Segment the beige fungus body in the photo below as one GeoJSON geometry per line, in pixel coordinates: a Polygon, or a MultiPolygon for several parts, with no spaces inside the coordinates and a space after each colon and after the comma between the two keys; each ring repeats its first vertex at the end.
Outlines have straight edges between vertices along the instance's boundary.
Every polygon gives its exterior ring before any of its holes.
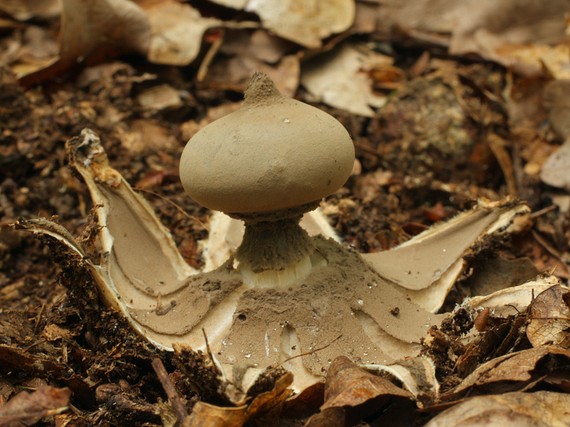
{"type": "Polygon", "coordinates": [[[335,191],[346,182],[351,172],[355,155],[352,140],[344,127],[330,115],[309,105],[282,96],[264,75],[255,75],[248,88],[242,108],[200,130],[187,144],[181,157],[180,176],[186,192],[199,203],[211,209],[231,213],[255,213],[275,211],[299,206],[319,200],[335,191]]]}

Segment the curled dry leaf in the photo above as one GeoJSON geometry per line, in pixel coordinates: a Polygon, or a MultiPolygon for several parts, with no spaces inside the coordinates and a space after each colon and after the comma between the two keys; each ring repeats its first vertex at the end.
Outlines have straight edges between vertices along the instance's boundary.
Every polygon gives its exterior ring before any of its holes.
{"type": "Polygon", "coordinates": [[[199,12],[188,4],[170,0],[157,2],[141,0],[140,5],[144,8],[150,27],[150,39],[146,55],[151,62],[172,65],[187,65],[195,59],[200,50],[204,33],[210,28],[220,26],[222,22],[218,19],[202,17],[199,12]]]}
{"type": "Polygon", "coordinates": [[[336,47],[333,51],[322,54],[304,63],[302,67],[301,83],[317,100],[329,105],[361,116],[370,117],[374,116],[374,111],[371,107],[380,107],[385,104],[386,98],[375,94],[372,89],[372,82],[366,71],[379,64],[391,64],[392,59],[375,52],[363,45],[348,42],[336,47]]]}
{"type": "Polygon", "coordinates": [[[472,310],[488,308],[493,310],[494,315],[504,317],[517,314],[524,311],[531,304],[534,297],[554,286],[560,286],[560,280],[553,276],[542,276],[521,285],[500,290],[488,295],[475,297],[468,299],[461,305],[472,310]]]}
{"type": "Polygon", "coordinates": [[[44,417],[50,415],[55,415],[66,410],[72,392],[67,388],[57,388],[49,386],[42,386],[30,393],[25,391],[19,393],[7,402],[4,406],[0,407],[0,425],[5,426],[10,426],[31,425],[37,423],[44,417]]]}
{"type": "Polygon", "coordinates": [[[49,18],[57,15],[60,11],[61,6],[59,0],[0,0],[0,10],[10,15],[18,20],[23,21],[33,18],[49,18]]]}
{"type": "Polygon", "coordinates": [[[62,0],[60,47],[59,55],[51,64],[46,67],[23,76],[19,76],[21,81],[25,84],[31,84],[48,79],[72,68],[80,63],[92,63],[120,53],[129,52],[146,53],[150,40],[150,28],[145,12],[136,4],[128,0],[89,0],[82,2],[75,0],[62,0]]]}
{"type": "Polygon", "coordinates": [[[316,48],[321,46],[321,40],[333,34],[342,32],[348,29],[354,20],[355,12],[354,0],[326,0],[299,2],[292,0],[215,0],[213,2],[229,7],[255,13],[259,16],[264,27],[279,36],[310,48],[316,48]]]}
{"type": "Polygon", "coordinates": [[[359,420],[365,418],[371,413],[381,411],[383,406],[389,403],[394,406],[394,398],[412,400],[412,395],[394,384],[386,378],[375,375],[359,367],[344,356],[338,356],[331,364],[327,372],[325,387],[325,401],[321,408],[321,412],[309,420],[305,426],[310,427],[328,425],[346,425],[340,421],[352,419],[356,413],[359,420]]]}
{"type": "Polygon", "coordinates": [[[236,407],[222,407],[213,405],[203,402],[198,402],[193,408],[192,412],[182,423],[182,427],[199,427],[203,426],[214,427],[241,427],[253,418],[261,416],[271,412],[272,408],[279,408],[282,403],[291,395],[291,390],[289,387],[293,381],[292,373],[286,372],[276,379],[271,390],[262,393],[257,396],[247,404],[242,403],[236,407]]]}
{"type": "Polygon", "coordinates": [[[524,74],[546,74],[561,78],[567,78],[569,65],[567,23],[565,16],[569,8],[568,0],[554,0],[547,3],[512,0],[497,2],[493,0],[467,0],[459,2],[453,2],[426,0],[412,0],[404,2],[390,2],[379,11],[378,26],[380,31],[389,32],[396,28],[398,34],[404,33],[409,37],[423,42],[448,47],[451,54],[468,54],[475,53],[486,59],[495,61],[524,74]]]}
{"type": "Polygon", "coordinates": [[[541,391],[533,393],[525,393],[517,392],[486,396],[481,396],[470,398],[458,404],[438,415],[425,425],[427,427],[468,426],[489,427],[503,425],[512,425],[529,427],[566,426],[570,424],[570,414],[567,409],[570,405],[570,395],[546,391],[541,391]]]}
{"type": "Polygon", "coordinates": [[[540,177],[543,182],[554,187],[560,188],[570,192],[570,175],[568,171],[570,167],[570,137],[559,149],[550,156],[548,158],[542,167],[540,177]]]}
{"type": "Polygon", "coordinates": [[[74,68],[78,64],[92,64],[122,53],[137,53],[146,56],[151,62],[174,65],[186,65],[193,61],[198,54],[202,43],[202,36],[207,29],[221,25],[220,21],[214,18],[205,18],[188,4],[182,4],[173,0],[158,2],[142,0],[135,2],[128,0],[90,0],[81,2],[77,0],[62,0],[60,47],[59,55],[47,66],[19,77],[22,83],[28,85],[42,81],[74,68]]]}
{"type": "Polygon", "coordinates": [[[423,400],[428,399],[433,401],[439,397],[439,383],[436,377],[436,368],[432,359],[421,356],[422,357],[409,358],[390,365],[364,365],[370,371],[376,371],[387,374],[392,376],[402,383],[403,387],[412,394],[415,399],[423,400]]]}
{"type": "MultiPolygon", "coordinates": [[[[454,54],[477,53],[487,59],[494,60],[518,71],[529,74],[539,74],[543,72],[545,63],[553,63],[553,56],[552,51],[556,49],[555,45],[569,41],[566,29],[568,24],[565,18],[569,5],[568,0],[554,0],[547,3],[531,2],[520,0],[511,0],[498,3],[493,1],[477,2],[476,8],[472,1],[468,12],[458,21],[453,33],[450,45],[450,52],[454,54]]],[[[565,59],[566,65],[570,61],[567,54],[565,59]]]]}
{"type": "Polygon", "coordinates": [[[322,409],[336,406],[341,407],[357,407],[367,402],[372,399],[382,396],[396,396],[410,399],[411,395],[385,378],[373,374],[359,367],[352,362],[345,356],[338,356],[331,364],[327,372],[327,379],[325,385],[325,402],[321,408],[322,409]]]}
{"type": "MultiPolygon", "coordinates": [[[[467,393],[476,394],[522,390],[546,379],[551,375],[557,376],[564,371],[570,362],[570,351],[556,346],[545,346],[521,351],[495,358],[481,365],[469,375],[454,389],[442,396],[442,400],[454,400],[463,396],[467,393]]],[[[568,372],[563,375],[568,381],[568,372]]]]}
{"type": "Polygon", "coordinates": [[[553,286],[538,295],[532,302],[529,308],[529,322],[527,326],[527,336],[532,345],[535,347],[554,344],[565,348],[570,349],[570,289],[560,286],[553,286]]]}

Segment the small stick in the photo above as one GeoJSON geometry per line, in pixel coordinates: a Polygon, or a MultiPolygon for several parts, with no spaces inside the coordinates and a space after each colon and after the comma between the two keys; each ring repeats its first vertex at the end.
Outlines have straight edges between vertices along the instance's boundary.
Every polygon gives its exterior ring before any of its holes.
{"type": "Polygon", "coordinates": [[[176,390],[162,362],[159,358],[154,358],[152,362],[152,366],[156,374],[159,379],[180,424],[181,424],[188,415],[188,413],[182,399],[176,390]]]}
{"type": "Polygon", "coordinates": [[[149,190],[137,187],[135,187],[134,190],[152,195],[164,201],[172,206],[177,210],[184,216],[189,219],[198,223],[204,230],[208,230],[208,228],[198,217],[189,215],[184,209],[173,201],[166,197],[156,192],[149,190]]]}
{"type": "Polygon", "coordinates": [[[337,337],[327,344],[319,348],[314,349],[307,352],[298,354],[290,357],[286,359],[276,366],[280,366],[294,359],[305,356],[310,355],[323,350],[327,348],[342,337],[342,335],[337,336],[337,337]]]}
{"type": "Polygon", "coordinates": [[[530,214],[531,218],[533,218],[533,219],[550,212],[557,209],[558,207],[555,205],[551,205],[549,206],[537,211],[530,214]]]}

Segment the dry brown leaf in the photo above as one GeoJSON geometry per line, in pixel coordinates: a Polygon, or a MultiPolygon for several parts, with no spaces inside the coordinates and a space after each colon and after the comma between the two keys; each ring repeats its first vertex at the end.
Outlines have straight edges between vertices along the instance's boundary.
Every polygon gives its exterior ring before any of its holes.
{"type": "Polygon", "coordinates": [[[159,111],[169,108],[173,108],[182,106],[182,102],[179,91],[167,84],[159,84],[161,85],[154,86],[139,93],[137,97],[137,100],[142,107],[147,110],[152,112],[159,111]]]}
{"type": "Polygon", "coordinates": [[[392,58],[374,52],[366,46],[359,44],[348,42],[336,47],[333,51],[316,56],[303,64],[301,82],[310,93],[319,101],[329,105],[361,116],[370,117],[374,116],[374,111],[371,107],[382,107],[387,99],[374,93],[372,89],[372,81],[367,72],[380,64],[388,65],[392,64],[392,58]]]}
{"type": "Polygon", "coordinates": [[[523,393],[517,392],[488,396],[480,396],[468,399],[439,414],[426,424],[426,427],[445,427],[452,426],[459,427],[476,426],[481,427],[504,426],[531,427],[562,427],[570,425],[570,395],[545,391],[541,391],[534,393],[523,393]]]}
{"type": "Polygon", "coordinates": [[[376,371],[393,376],[402,383],[402,387],[411,393],[416,400],[423,400],[428,399],[433,401],[438,398],[439,392],[439,383],[436,377],[436,367],[432,359],[422,356],[418,357],[405,359],[391,365],[363,365],[370,371],[376,372],[376,371]]]}
{"type": "Polygon", "coordinates": [[[515,0],[507,0],[499,2],[492,0],[466,0],[458,2],[451,2],[444,0],[411,0],[404,2],[399,1],[389,2],[380,11],[378,19],[378,29],[386,33],[405,34],[409,37],[424,42],[449,47],[450,53],[459,55],[473,53],[479,54],[484,58],[495,61],[524,74],[548,74],[558,78],[567,78],[570,61],[568,50],[567,22],[565,16],[570,7],[568,0],[555,0],[545,3],[537,1],[515,0]]]}
{"type": "MultiPolygon", "coordinates": [[[[253,72],[261,71],[271,77],[279,91],[289,97],[293,97],[297,91],[300,75],[300,63],[298,55],[293,54],[295,50],[292,43],[269,34],[264,30],[258,30],[253,32],[242,30],[227,30],[220,35],[218,52],[215,58],[210,63],[205,59],[201,65],[201,70],[198,74],[198,80],[203,82],[203,84],[216,90],[229,90],[243,92],[253,72]]],[[[214,42],[211,49],[215,46],[214,42]]]]}
{"type": "Polygon", "coordinates": [[[118,128],[116,132],[124,147],[134,155],[142,155],[159,150],[175,150],[179,143],[169,131],[154,121],[141,119],[132,121],[130,127],[127,129],[118,128]]]}
{"type": "Polygon", "coordinates": [[[58,414],[68,409],[67,406],[72,392],[67,388],[57,388],[49,386],[42,386],[30,393],[25,391],[19,393],[8,401],[4,406],[0,407],[0,425],[7,426],[31,425],[40,421],[43,417],[58,414]]]}
{"type": "Polygon", "coordinates": [[[301,2],[294,0],[214,0],[214,3],[255,13],[259,16],[264,27],[279,36],[297,43],[305,47],[314,48],[321,46],[321,40],[333,34],[342,32],[348,29],[354,20],[355,10],[354,0],[314,0],[301,2]]]}
{"type": "Polygon", "coordinates": [[[505,317],[510,315],[514,315],[524,311],[531,303],[534,297],[544,291],[554,286],[560,285],[560,280],[553,276],[542,277],[542,276],[520,285],[500,290],[488,295],[474,297],[466,300],[463,304],[464,307],[468,307],[472,310],[490,308],[493,310],[495,316],[505,317]]]}
{"type": "Polygon", "coordinates": [[[221,20],[202,17],[199,12],[188,4],[170,0],[157,2],[145,0],[140,0],[140,4],[144,9],[150,25],[150,38],[146,54],[148,59],[155,63],[173,65],[187,65],[195,59],[200,50],[204,33],[210,28],[221,26],[221,20]]]}
{"type": "Polygon", "coordinates": [[[251,49],[250,53],[243,56],[220,57],[215,59],[208,69],[208,73],[203,82],[207,86],[215,88],[217,90],[230,90],[240,92],[244,90],[249,80],[254,72],[260,71],[266,74],[274,81],[276,86],[281,93],[287,96],[292,97],[295,93],[299,84],[300,68],[299,58],[295,55],[288,55],[284,57],[277,64],[268,64],[251,55],[251,49]]]}
{"type": "Polygon", "coordinates": [[[497,2],[487,0],[466,2],[469,8],[454,29],[449,49],[451,54],[479,53],[484,58],[494,60],[525,74],[541,74],[545,63],[552,64],[550,68],[558,70],[565,67],[570,61],[567,54],[562,53],[562,62],[565,66],[555,65],[560,61],[552,51],[557,49],[555,45],[568,42],[566,14],[570,8],[570,2],[566,0],[553,0],[546,3],[521,0],[513,0],[497,2]]]}
{"type": "Polygon", "coordinates": [[[173,0],[157,2],[150,0],[140,0],[136,2],[128,0],[88,0],[83,2],[76,0],[63,0],[62,4],[60,44],[59,55],[47,66],[42,64],[39,69],[19,76],[23,84],[29,85],[48,79],[71,69],[80,64],[93,64],[122,53],[137,53],[146,56],[151,62],[173,65],[187,65],[195,59],[201,48],[203,34],[207,29],[222,25],[220,20],[213,18],[205,18],[189,5],[173,0]]]}
{"type": "Polygon", "coordinates": [[[570,289],[559,286],[554,286],[542,292],[534,299],[529,308],[529,322],[527,326],[527,336],[532,345],[535,347],[546,345],[558,345],[565,348],[570,349],[570,289]]]}
{"type": "Polygon", "coordinates": [[[220,407],[203,402],[199,402],[195,405],[191,414],[182,423],[182,427],[200,427],[204,426],[213,427],[240,427],[253,418],[266,416],[272,412],[275,408],[279,408],[292,393],[292,391],[289,387],[293,381],[292,373],[286,372],[276,380],[272,389],[257,396],[248,404],[243,404],[236,407],[220,407]]]}
{"type": "Polygon", "coordinates": [[[553,46],[539,44],[525,45],[507,45],[496,49],[497,62],[504,64],[515,71],[525,75],[543,75],[557,79],[570,79],[570,73],[570,41],[565,41],[566,44],[562,44],[553,46]]]}
{"type": "Polygon", "coordinates": [[[292,51],[292,43],[270,34],[264,30],[258,30],[251,33],[250,44],[251,54],[255,55],[258,59],[270,64],[274,64],[278,62],[286,55],[292,51]]]}
{"type": "Polygon", "coordinates": [[[33,18],[49,18],[57,15],[60,11],[61,6],[60,1],[56,0],[0,0],[0,10],[10,15],[18,20],[23,21],[33,18]]]}
{"type": "MultiPolygon", "coordinates": [[[[564,367],[570,363],[570,351],[556,346],[544,346],[508,354],[491,360],[479,366],[454,389],[442,396],[442,400],[452,400],[464,395],[465,393],[478,394],[492,392],[501,392],[521,390],[537,381],[541,381],[551,374],[559,374],[558,370],[564,373],[564,367]]],[[[568,371],[564,375],[568,381],[568,371]]]]}
{"type": "Polygon", "coordinates": [[[395,396],[409,399],[412,397],[410,393],[397,386],[385,378],[373,374],[359,367],[352,362],[345,356],[338,356],[331,364],[327,372],[327,379],[325,385],[325,402],[321,408],[324,409],[331,407],[357,407],[367,402],[372,399],[382,396],[395,396]]]}
{"type": "Polygon", "coordinates": [[[146,53],[150,42],[150,27],[145,12],[137,5],[129,0],[87,0],[81,2],[77,0],[62,0],[60,44],[59,56],[49,65],[31,73],[19,77],[23,84],[31,84],[51,78],[71,69],[81,63],[93,63],[120,53],[129,52],[146,53]]]}
{"type": "Polygon", "coordinates": [[[366,418],[368,412],[378,412],[388,402],[394,405],[393,398],[413,399],[412,395],[383,377],[375,375],[359,367],[344,356],[339,356],[333,360],[327,372],[327,377],[325,385],[325,401],[321,408],[321,413],[307,421],[306,427],[314,427],[324,425],[344,425],[341,421],[351,417],[346,412],[358,412],[358,419],[366,418]]]}

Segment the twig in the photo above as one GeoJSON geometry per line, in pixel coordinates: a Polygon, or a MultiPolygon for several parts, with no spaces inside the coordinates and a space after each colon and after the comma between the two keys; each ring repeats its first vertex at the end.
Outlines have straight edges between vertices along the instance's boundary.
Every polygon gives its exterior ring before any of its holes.
{"type": "Polygon", "coordinates": [[[327,344],[319,348],[303,353],[290,357],[286,359],[276,366],[280,366],[287,362],[288,362],[296,358],[297,358],[309,355],[323,350],[327,348],[342,337],[342,334],[337,337],[327,344]]]}
{"type": "Polygon", "coordinates": [[[173,201],[162,195],[156,192],[149,190],[143,189],[135,186],[134,190],[137,191],[147,193],[159,198],[164,201],[170,204],[175,208],[182,214],[189,219],[196,222],[202,226],[204,230],[208,229],[206,225],[198,218],[194,216],[189,215],[184,209],[173,201]]]}
{"type": "Polygon", "coordinates": [[[532,212],[530,215],[531,218],[534,219],[538,217],[546,214],[557,209],[557,206],[555,205],[551,205],[535,212],[532,212]]]}
{"type": "Polygon", "coordinates": [[[223,370],[221,365],[218,363],[217,359],[215,359],[210,347],[208,338],[206,332],[204,328],[202,328],[202,331],[204,338],[206,346],[206,350],[210,360],[215,367],[218,371],[221,377],[226,381],[226,377],[223,370]]]}
{"type": "Polygon", "coordinates": [[[180,424],[182,424],[184,420],[188,415],[188,413],[182,399],[176,390],[162,362],[159,358],[154,358],[152,362],[152,366],[156,374],[159,379],[171,405],[180,424]]]}
{"type": "Polygon", "coordinates": [[[563,263],[565,261],[563,261],[560,253],[548,242],[537,231],[533,230],[532,229],[531,233],[535,240],[549,253],[558,260],[563,263]]]}
{"type": "Polygon", "coordinates": [[[207,74],[209,66],[218,52],[223,43],[225,39],[225,33],[222,29],[220,37],[214,40],[210,47],[206,53],[202,62],[199,67],[196,77],[198,82],[202,82],[205,78],[207,74]]]}

